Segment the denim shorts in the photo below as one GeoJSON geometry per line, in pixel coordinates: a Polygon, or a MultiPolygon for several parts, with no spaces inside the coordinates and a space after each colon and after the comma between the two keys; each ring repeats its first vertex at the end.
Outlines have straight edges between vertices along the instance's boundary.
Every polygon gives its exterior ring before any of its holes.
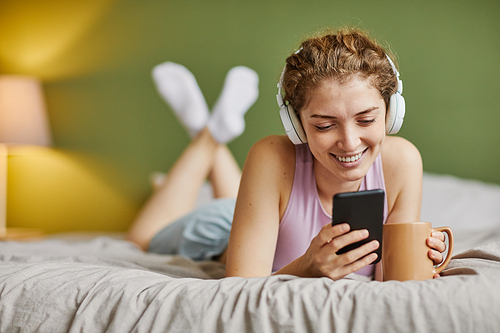
{"type": "Polygon", "coordinates": [[[216,199],[196,209],[160,230],[152,239],[148,248],[148,252],[163,254],[180,255],[188,257],[194,260],[211,260],[223,253],[227,247],[234,213],[236,199],[223,198],[225,199],[216,199]]]}

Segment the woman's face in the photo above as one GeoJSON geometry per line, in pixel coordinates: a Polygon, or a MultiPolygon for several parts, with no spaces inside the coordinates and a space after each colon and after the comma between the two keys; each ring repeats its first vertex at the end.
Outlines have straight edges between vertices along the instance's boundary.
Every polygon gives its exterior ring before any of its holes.
{"type": "Polygon", "coordinates": [[[333,176],[342,181],[351,182],[360,180],[364,177],[378,155],[385,138],[385,125],[386,105],[379,91],[375,88],[371,87],[367,80],[355,77],[343,83],[333,79],[325,79],[316,89],[311,92],[309,103],[300,111],[300,117],[307,137],[310,150],[319,163],[315,164],[316,172],[326,173],[327,178],[333,176]]]}

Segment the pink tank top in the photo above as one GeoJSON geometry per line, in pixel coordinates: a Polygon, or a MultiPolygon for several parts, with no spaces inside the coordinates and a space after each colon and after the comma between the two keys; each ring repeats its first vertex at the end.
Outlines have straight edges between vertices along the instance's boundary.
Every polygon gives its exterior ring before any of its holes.
{"type": "MultiPolygon", "coordinates": [[[[276,250],[273,265],[273,272],[277,271],[305,253],[309,246],[312,240],[319,232],[324,225],[331,222],[331,215],[325,211],[320,201],[317,190],[315,175],[313,167],[313,157],[307,144],[295,145],[296,157],[295,171],[293,185],[288,205],[280,224],[276,250]]],[[[363,179],[359,191],[364,190],[381,189],[385,191],[385,185],[383,173],[381,156],[379,154],[363,179]]],[[[369,276],[373,274],[374,265],[370,265],[356,272],[358,274],[369,276]]],[[[384,204],[384,224],[386,221],[388,212],[387,205],[387,197],[385,197],[384,204]]]]}

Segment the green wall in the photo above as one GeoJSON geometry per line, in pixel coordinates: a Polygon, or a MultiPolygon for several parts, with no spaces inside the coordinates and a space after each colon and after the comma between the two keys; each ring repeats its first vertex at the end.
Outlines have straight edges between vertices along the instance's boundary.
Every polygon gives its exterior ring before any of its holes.
{"type": "Polygon", "coordinates": [[[233,1],[99,0],[77,1],[53,0],[0,0],[0,74],[27,74],[40,76],[44,83],[55,146],[48,151],[26,154],[14,154],[10,157],[8,218],[10,226],[38,226],[49,232],[69,230],[125,230],[139,207],[150,193],[148,178],[151,171],[168,169],[189,141],[187,134],[155,91],[150,75],[152,67],[164,61],[173,61],[184,65],[194,73],[210,107],[214,103],[222,87],[225,75],[232,66],[245,65],[256,70],[260,77],[260,98],[246,115],[246,132],[229,145],[241,165],[254,141],[267,135],[283,133],[275,100],[276,82],[287,55],[295,50],[300,41],[320,28],[347,24],[364,28],[380,41],[386,41],[397,55],[407,107],[407,115],[400,135],[412,141],[421,151],[425,170],[500,183],[500,156],[496,150],[500,143],[500,135],[496,129],[500,124],[498,84],[500,43],[500,3],[496,1],[297,1],[233,1]]]}

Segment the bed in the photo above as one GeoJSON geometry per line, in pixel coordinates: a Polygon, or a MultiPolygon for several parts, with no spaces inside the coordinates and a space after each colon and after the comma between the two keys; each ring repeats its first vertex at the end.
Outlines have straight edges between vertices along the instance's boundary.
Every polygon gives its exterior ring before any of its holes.
{"type": "Polygon", "coordinates": [[[336,282],[325,278],[310,279],[287,276],[275,276],[263,278],[223,278],[224,266],[216,262],[194,262],[179,256],[166,256],[144,253],[118,236],[63,235],[34,242],[0,242],[0,332],[442,332],[500,332],[500,186],[443,175],[425,174],[421,220],[432,222],[434,226],[450,225],[456,237],[454,256],[441,278],[427,281],[387,282],[364,282],[353,275],[336,282]]]}

